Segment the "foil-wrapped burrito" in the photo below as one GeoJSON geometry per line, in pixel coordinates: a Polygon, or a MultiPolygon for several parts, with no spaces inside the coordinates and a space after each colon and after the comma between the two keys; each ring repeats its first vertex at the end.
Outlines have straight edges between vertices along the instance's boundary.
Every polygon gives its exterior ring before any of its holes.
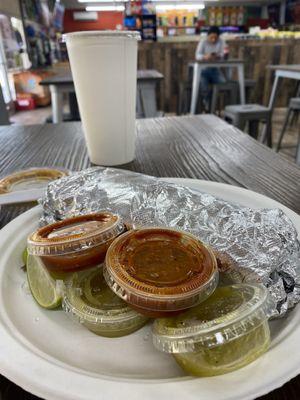
{"type": "Polygon", "coordinates": [[[268,288],[274,301],[273,317],[282,316],[300,300],[300,247],[297,232],[290,219],[279,209],[253,209],[224,201],[206,193],[169,183],[153,177],[117,169],[95,167],[71,175],[50,183],[45,196],[41,201],[43,212],[41,224],[50,223],[70,217],[98,211],[111,211],[120,215],[135,227],[146,226],[165,226],[178,228],[192,233],[211,246],[222,259],[222,254],[230,265],[229,270],[242,281],[251,282],[260,282],[268,288]]]}

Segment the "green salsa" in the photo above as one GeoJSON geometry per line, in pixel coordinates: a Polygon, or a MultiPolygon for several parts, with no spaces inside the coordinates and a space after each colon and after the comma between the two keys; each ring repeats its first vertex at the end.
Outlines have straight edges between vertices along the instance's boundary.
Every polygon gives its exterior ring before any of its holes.
{"type": "Polygon", "coordinates": [[[122,300],[112,292],[105,282],[102,272],[102,268],[97,268],[92,270],[75,273],[72,276],[66,283],[66,291],[63,302],[63,307],[66,312],[71,314],[77,320],[83,324],[89,330],[99,335],[107,337],[118,337],[127,335],[139,329],[147,322],[147,318],[139,314],[133,310],[122,300]]]}
{"type": "Polygon", "coordinates": [[[240,284],[217,288],[213,294],[204,302],[182,314],[172,318],[156,320],[154,327],[154,344],[163,350],[173,354],[178,364],[189,374],[199,376],[210,376],[223,374],[240,368],[252,362],[267,350],[270,344],[270,334],[267,317],[265,311],[266,300],[268,296],[266,289],[257,285],[244,285],[240,284]]]}

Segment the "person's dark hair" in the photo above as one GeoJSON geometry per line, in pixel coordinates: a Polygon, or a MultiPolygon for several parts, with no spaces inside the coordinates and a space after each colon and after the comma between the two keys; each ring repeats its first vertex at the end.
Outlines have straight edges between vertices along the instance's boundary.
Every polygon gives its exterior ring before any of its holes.
{"type": "Polygon", "coordinates": [[[209,29],[207,34],[209,35],[212,34],[218,34],[216,35],[220,36],[220,30],[218,26],[211,26],[209,29]]]}

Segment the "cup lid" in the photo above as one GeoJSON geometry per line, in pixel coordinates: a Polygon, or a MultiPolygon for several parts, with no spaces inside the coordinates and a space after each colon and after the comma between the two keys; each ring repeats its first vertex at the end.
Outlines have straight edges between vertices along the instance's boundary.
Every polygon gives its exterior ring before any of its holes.
{"type": "Polygon", "coordinates": [[[51,224],[38,229],[29,236],[27,241],[28,253],[39,256],[52,255],[62,255],[94,247],[111,239],[117,236],[124,231],[124,225],[119,216],[108,212],[102,212],[91,214],[83,215],[66,219],[62,221],[51,224]]]}
{"type": "Polygon", "coordinates": [[[195,295],[198,297],[200,291],[211,285],[212,280],[217,281],[218,274],[216,260],[212,251],[193,235],[170,228],[144,228],[130,231],[122,235],[111,244],[106,256],[104,274],[110,287],[119,294],[117,287],[121,287],[123,296],[130,302],[130,298],[135,298],[135,303],[140,298],[148,299],[153,298],[164,301],[171,300],[175,309],[183,308],[175,300],[182,301],[195,295]]]}
{"type": "Polygon", "coordinates": [[[140,314],[128,307],[127,304],[112,292],[105,282],[102,271],[102,267],[74,273],[65,283],[65,290],[63,298],[63,309],[77,318],[81,322],[87,322],[95,324],[117,324],[130,321],[139,318],[143,318],[140,314]]]}
{"type": "Polygon", "coordinates": [[[197,345],[202,345],[208,347],[214,347],[225,343],[244,335],[265,321],[269,318],[269,313],[273,306],[273,302],[270,298],[268,291],[264,286],[256,284],[237,284],[217,288],[211,296],[202,303],[195,307],[175,317],[169,318],[163,318],[156,320],[153,326],[153,342],[156,348],[162,351],[170,353],[181,353],[193,351],[197,345]]]}
{"type": "Polygon", "coordinates": [[[0,194],[29,189],[46,187],[49,182],[60,178],[68,174],[67,170],[58,169],[54,168],[32,168],[30,169],[17,171],[5,177],[0,180],[0,194]]]}
{"type": "Polygon", "coordinates": [[[62,35],[62,41],[66,41],[71,38],[72,39],[85,39],[98,37],[105,38],[126,38],[138,40],[141,40],[141,36],[139,31],[130,31],[108,30],[104,30],[100,31],[98,30],[96,31],[83,31],[73,32],[67,33],[62,35]]]}

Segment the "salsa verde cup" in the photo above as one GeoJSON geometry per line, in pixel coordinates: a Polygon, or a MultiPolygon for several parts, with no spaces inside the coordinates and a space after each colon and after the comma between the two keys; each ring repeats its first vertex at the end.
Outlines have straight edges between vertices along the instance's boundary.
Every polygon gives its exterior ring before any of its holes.
{"type": "Polygon", "coordinates": [[[250,363],[268,350],[270,343],[270,332],[268,322],[269,313],[273,305],[269,297],[268,290],[262,285],[238,284],[228,286],[218,287],[208,299],[194,308],[174,318],[157,319],[153,326],[153,344],[159,350],[173,355],[178,363],[187,374],[199,376],[211,376],[223,374],[233,371],[250,363]]]}
{"type": "Polygon", "coordinates": [[[118,337],[130,334],[139,329],[149,320],[144,316],[131,309],[127,304],[112,292],[105,282],[101,267],[93,269],[77,272],[71,275],[65,283],[66,288],[63,297],[63,309],[74,319],[79,322],[92,332],[98,335],[108,337],[118,337]]]}

